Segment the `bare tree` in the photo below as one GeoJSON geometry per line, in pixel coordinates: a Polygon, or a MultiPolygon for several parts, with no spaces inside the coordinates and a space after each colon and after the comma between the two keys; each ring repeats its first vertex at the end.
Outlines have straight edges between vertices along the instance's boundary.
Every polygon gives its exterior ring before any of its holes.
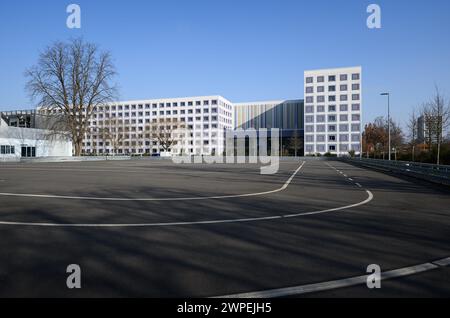
{"type": "Polygon", "coordinates": [[[100,52],[95,44],[87,43],[80,39],[76,39],[69,42],[56,42],[47,48],[40,56],[37,64],[26,71],[28,82],[26,87],[32,99],[38,99],[38,104],[41,108],[51,113],[55,110],[61,115],[61,120],[65,125],[70,134],[74,147],[74,152],[77,156],[81,155],[83,138],[89,129],[89,122],[94,109],[111,101],[116,97],[116,87],[111,82],[116,73],[109,52],[100,52]]]}
{"type": "Polygon", "coordinates": [[[412,148],[412,161],[415,161],[415,147],[417,143],[418,133],[418,118],[416,109],[413,109],[408,120],[407,125],[409,135],[411,150],[412,148]]]}
{"type": "Polygon", "coordinates": [[[441,145],[443,141],[443,134],[449,126],[450,122],[450,106],[443,95],[440,92],[437,86],[436,86],[434,95],[429,105],[429,109],[431,110],[431,114],[433,119],[432,130],[436,141],[437,147],[437,164],[440,165],[440,155],[441,145]]]}
{"type": "Polygon", "coordinates": [[[145,130],[151,131],[151,135],[152,139],[157,141],[160,147],[166,152],[170,151],[172,146],[181,140],[177,140],[177,136],[173,132],[178,129],[182,129],[186,127],[183,122],[179,122],[178,120],[174,119],[166,118],[168,119],[161,119],[158,121],[151,123],[145,130]]]}
{"type": "Polygon", "coordinates": [[[104,143],[106,142],[110,145],[113,155],[117,154],[120,147],[121,147],[124,136],[123,132],[122,121],[116,118],[112,118],[104,121],[102,126],[98,128],[99,134],[104,143]]]}

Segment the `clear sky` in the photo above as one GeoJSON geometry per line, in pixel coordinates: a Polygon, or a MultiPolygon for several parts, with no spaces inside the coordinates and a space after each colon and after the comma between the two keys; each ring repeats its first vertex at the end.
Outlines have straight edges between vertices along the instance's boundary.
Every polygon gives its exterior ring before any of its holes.
{"type": "Polygon", "coordinates": [[[0,110],[34,108],[24,89],[24,70],[36,63],[39,52],[54,41],[82,36],[85,40],[94,42],[112,53],[119,75],[117,79],[122,100],[219,94],[235,102],[280,99],[303,98],[303,71],[309,69],[362,65],[363,69],[364,122],[386,113],[386,100],[378,94],[386,90],[391,92],[392,112],[396,120],[404,124],[411,108],[430,98],[437,83],[450,98],[450,0],[398,0],[319,0],[311,1],[291,0],[198,0],[124,1],[100,0],[46,1],[0,0],[0,110]],[[372,3],[380,4],[382,11],[382,29],[371,30],[366,27],[366,7],[372,3]],[[80,30],[66,28],[66,6],[71,3],[80,4],[82,12],[82,26],[80,30]]]}

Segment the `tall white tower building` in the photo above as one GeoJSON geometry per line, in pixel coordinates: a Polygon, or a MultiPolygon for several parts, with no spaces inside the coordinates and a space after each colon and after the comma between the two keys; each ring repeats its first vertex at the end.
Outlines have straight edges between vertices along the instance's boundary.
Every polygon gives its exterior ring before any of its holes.
{"type": "Polygon", "coordinates": [[[361,116],[362,110],[361,67],[349,67],[344,68],[313,70],[304,72],[304,104],[305,109],[304,113],[305,145],[305,155],[322,154],[329,153],[339,155],[348,155],[349,151],[353,150],[358,155],[361,150],[361,116]]]}

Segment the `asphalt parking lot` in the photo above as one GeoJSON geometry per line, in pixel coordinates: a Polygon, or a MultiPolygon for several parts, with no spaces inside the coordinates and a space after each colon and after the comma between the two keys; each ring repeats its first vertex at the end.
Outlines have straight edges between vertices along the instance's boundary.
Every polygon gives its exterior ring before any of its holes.
{"type": "MultiPolygon", "coordinates": [[[[450,197],[448,193],[428,186],[335,161],[282,161],[279,172],[274,175],[260,175],[258,165],[178,165],[164,160],[128,161],[16,164],[1,164],[0,172],[0,297],[51,297],[133,296],[152,297],[203,297],[229,295],[326,282],[365,274],[367,264],[379,264],[383,272],[450,257],[450,197]],[[79,263],[82,271],[82,289],[68,289],[66,285],[66,266],[79,263]]],[[[370,290],[362,286],[292,296],[359,297],[450,296],[450,280],[448,267],[442,267],[428,272],[382,282],[382,289],[370,290]]]]}

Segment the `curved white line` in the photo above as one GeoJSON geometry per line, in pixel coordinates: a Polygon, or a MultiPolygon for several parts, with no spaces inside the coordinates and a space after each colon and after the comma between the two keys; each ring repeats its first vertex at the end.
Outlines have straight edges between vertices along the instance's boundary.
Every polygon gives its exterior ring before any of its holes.
{"type": "Polygon", "coordinates": [[[305,163],[305,160],[293,173],[289,178],[284,184],[283,186],[277,189],[268,191],[253,193],[230,195],[213,196],[203,197],[186,197],[164,198],[123,198],[101,197],[68,196],[54,195],[32,194],[10,193],[0,193],[0,196],[30,197],[35,198],[51,198],[58,199],[81,200],[87,200],[110,201],[169,201],[200,200],[219,199],[234,198],[245,197],[258,196],[276,193],[285,190],[289,185],[297,173],[301,170],[305,163]]]}
{"type": "Polygon", "coordinates": [[[155,227],[172,226],[195,225],[230,223],[244,222],[259,221],[298,217],[326,213],[343,210],[363,205],[369,202],[373,199],[373,195],[369,190],[365,190],[368,195],[368,198],[361,202],[341,207],[317,211],[307,212],[295,214],[264,217],[247,218],[233,219],[215,220],[203,221],[181,222],[151,223],[125,224],[85,224],[43,223],[21,222],[10,222],[0,221],[0,225],[34,226],[59,227],[155,227]]]}

